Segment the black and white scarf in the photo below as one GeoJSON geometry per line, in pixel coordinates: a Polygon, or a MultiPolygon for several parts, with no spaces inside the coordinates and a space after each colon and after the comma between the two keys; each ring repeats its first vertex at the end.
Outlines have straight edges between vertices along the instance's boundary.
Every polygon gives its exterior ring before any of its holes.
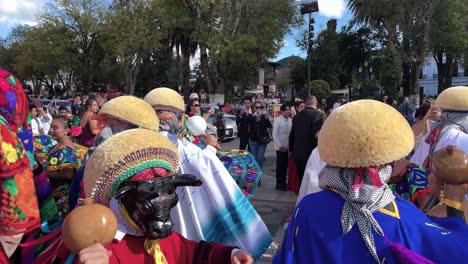
{"type": "Polygon", "coordinates": [[[381,263],[377,254],[371,227],[380,235],[384,235],[383,231],[373,215],[374,212],[384,207],[394,200],[395,197],[389,188],[386,183],[391,177],[392,169],[391,165],[387,165],[376,168],[361,168],[357,169],[351,168],[343,168],[327,165],[322,170],[319,175],[319,185],[321,189],[330,189],[338,193],[345,201],[341,215],[341,220],[343,235],[347,234],[356,223],[360,233],[367,247],[377,262],[381,263]]]}

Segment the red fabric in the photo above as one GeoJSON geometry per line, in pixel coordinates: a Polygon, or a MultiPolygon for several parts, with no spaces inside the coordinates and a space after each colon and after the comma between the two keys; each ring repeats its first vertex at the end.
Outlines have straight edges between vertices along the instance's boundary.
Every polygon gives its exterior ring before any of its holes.
{"type": "Polygon", "coordinates": [[[297,170],[295,164],[294,160],[290,159],[289,158],[288,165],[288,190],[293,192],[297,194],[299,193],[299,188],[300,188],[297,170]]]}
{"type": "Polygon", "coordinates": [[[150,168],[138,173],[129,180],[136,181],[140,181],[151,180],[156,178],[160,176],[163,177],[168,175],[168,171],[166,169],[162,168],[150,168]]]}
{"type": "MultiPolygon", "coordinates": [[[[216,264],[231,263],[231,252],[233,248],[219,244],[203,242],[198,243],[193,241],[188,240],[177,233],[173,232],[169,237],[160,240],[160,247],[167,260],[168,264],[191,263],[211,263],[216,264]]],[[[126,236],[122,241],[118,242],[115,241],[106,247],[112,254],[110,258],[109,264],[133,264],[137,263],[142,264],[154,264],[154,259],[144,250],[144,243],[145,239],[141,237],[126,236]]],[[[74,263],[78,263],[77,257],[74,263]]]]}

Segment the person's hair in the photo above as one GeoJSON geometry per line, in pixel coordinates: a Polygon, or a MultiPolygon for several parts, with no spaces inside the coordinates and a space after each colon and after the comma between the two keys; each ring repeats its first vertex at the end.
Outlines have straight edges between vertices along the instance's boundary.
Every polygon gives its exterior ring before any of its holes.
{"type": "Polygon", "coordinates": [[[73,98],[75,99],[81,96],[79,94],[75,94],[73,98]]]}
{"type": "Polygon", "coordinates": [[[302,104],[306,104],[302,101],[298,101],[300,102],[296,102],[295,106],[298,107],[302,104]]]}
{"type": "Polygon", "coordinates": [[[251,102],[252,102],[252,98],[247,96],[245,96],[242,100],[242,102],[245,102],[247,100],[251,102]]]}
{"type": "Polygon", "coordinates": [[[66,106],[60,106],[58,110],[59,110],[59,112],[63,110],[67,111],[68,113],[68,108],[67,110],[66,106]]]}
{"type": "Polygon", "coordinates": [[[186,110],[186,114],[190,114],[191,112],[191,106],[195,103],[193,102],[198,102],[199,104],[199,100],[198,98],[194,98],[188,101],[190,102],[187,105],[186,110]]]}
{"type": "Polygon", "coordinates": [[[280,107],[280,111],[285,111],[290,109],[286,109],[290,107],[289,106],[288,104],[282,104],[280,107]]]}
{"type": "Polygon", "coordinates": [[[87,111],[88,111],[91,106],[92,106],[93,102],[96,102],[97,103],[96,99],[90,99],[85,102],[84,107],[81,107],[80,112],[78,115],[80,118],[80,120],[87,111]]]}
{"type": "Polygon", "coordinates": [[[65,129],[69,129],[71,127],[69,119],[65,117],[59,116],[54,119],[57,120],[62,124],[65,129]]]}
{"type": "Polygon", "coordinates": [[[32,104],[31,105],[30,103],[29,108],[30,113],[33,109],[37,109],[36,105],[32,104]]]}
{"type": "Polygon", "coordinates": [[[431,107],[431,103],[429,102],[425,102],[416,110],[415,114],[415,118],[421,119],[425,118],[424,117],[427,113],[431,107]]]}
{"type": "Polygon", "coordinates": [[[222,112],[225,105],[224,104],[220,104],[219,107],[219,108],[222,112]]]}
{"type": "Polygon", "coordinates": [[[308,106],[312,106],[313,104],[318,102],[315,96],[311,95],[312,96],[308,96],[305,101],[305,105],[308,106]]]}

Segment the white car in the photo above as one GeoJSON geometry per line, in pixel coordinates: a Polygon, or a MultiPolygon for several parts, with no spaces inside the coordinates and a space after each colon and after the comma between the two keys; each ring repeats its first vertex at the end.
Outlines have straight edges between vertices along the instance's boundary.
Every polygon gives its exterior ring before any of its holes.
{"type": "MultiPolygon", "coordinates": [[[[228,114],[225,114],[225,119],[226,127],[224,140],[235,139],[237,136],[238,132],[238,128],[236,122],[236,116],[228,114]]],[[[214,117],[215,119],[216,115],[212,115],[214,116],[209,117],[207,121],[207,134],[218,136],[217,134],[217,130],[216,126],[213,125],[214,117]]]]}

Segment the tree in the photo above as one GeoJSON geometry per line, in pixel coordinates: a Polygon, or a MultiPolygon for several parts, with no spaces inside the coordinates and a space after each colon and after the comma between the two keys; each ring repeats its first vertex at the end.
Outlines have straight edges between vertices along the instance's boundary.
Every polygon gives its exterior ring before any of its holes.
{"type": "Polygon", "coordinates": [[[399,51],[402,59],[405,64],[407,89],[412,96],[419,96],[419,79],[421,70],[424,62],[428,54],[428,50],[430,22],[432,15],[432,0],[415,0],[411,1],[401,0],[350,0],[348,5],[352,11],[356,19],[360,21],[372,23],[374,25],[378,25],[382,24],[386,31],[388,42],[386,44],[389,49],[399,51]]]}
{"type": "Polygon", "coordinates": [[[161,33],[158,29],[159,23],[152,8],[151,1],[147,0],[127,0],[125,1],[115,1],[111,8],[111,12],[108,16],[108,21],[103,32],[103,45],[123,68],[125,76],[125,81],[128,94],[134,95],[135,90],[136,80],[145,56],[151,58],[153,53],[152,51],[157,49],[160,44],[161,33]]]}
{"type": "Polygon", "coordinates": [[[39,15],[39,23],[54,25],[60,28],[66,28],[67,34],[63,36],[63,41],[71,43],[69,56],[75,56],[77,59],[74,69],[85,94],[89,92],[95,78],[100,72],[100,65],[105,56],[100,41],[101,36],[106,17],[106,7],[102,1],[94,0],[55,0],[48,11],[44,12],[39,15]]]}
{"type": "Polygon", "coordinates": [[[318,100],[324,99],[328,98],[331,94],[331,91],[330,86],[326,81],[322,80],[315,80],[311,82],[311,89],[312,93],[311,94],[317,97],[318,100]]]}
{"type": "Polygon", "coordinates": [[[458,60],[468,48],[468,18],[466,15],[468,12],[468,6],[464,0],[436,0],[434,3],[434,11],[431,22],[431,28],[430,35],[431,45],[433,52],[433,56],[437,64],[438,74],[438,90],[440,94],[443,90],[452,86],[452,79],[458,60]]]}
{"type": "Polygon", "coordinates": [[[340,36],[336,31],[337,21],[334,19],[328,21],[326,30],[322,32],[318,35],[317,43],[317,47],[314,52],[317,60],[318,73],[318,77],[328,82],[332,90],[340,89],[340,77],[342,70],[342,61],[340,55],[339,48],[339,44],[340,36]]]}
{"type": "Polygon", "coordinates": [[[299,57],[295,57],[291,60],[290,65],[290,78],[293,84],[294,89],[294,93],[307,94],[307,91],[305,91],[305,87],[307,82],[307,61],[299,57]]]}
{"type": "Polygon", "coordinates": [[[278,77],[277,76],[276,83],[277,88],[281,90],[282,91],[286,91],[290,86],[290,79],[286,76],[283,75],[278,77]]]}
{"type": "Polygon", "coordinates": [[[402,63],[401,59],[399,55],[396,51],[386,48],[383,53],[383,61],[381,77],[381,83],[385,91],[385,94],[393,98],[397,96],[401,84],[402,78],[402,63]]]}

